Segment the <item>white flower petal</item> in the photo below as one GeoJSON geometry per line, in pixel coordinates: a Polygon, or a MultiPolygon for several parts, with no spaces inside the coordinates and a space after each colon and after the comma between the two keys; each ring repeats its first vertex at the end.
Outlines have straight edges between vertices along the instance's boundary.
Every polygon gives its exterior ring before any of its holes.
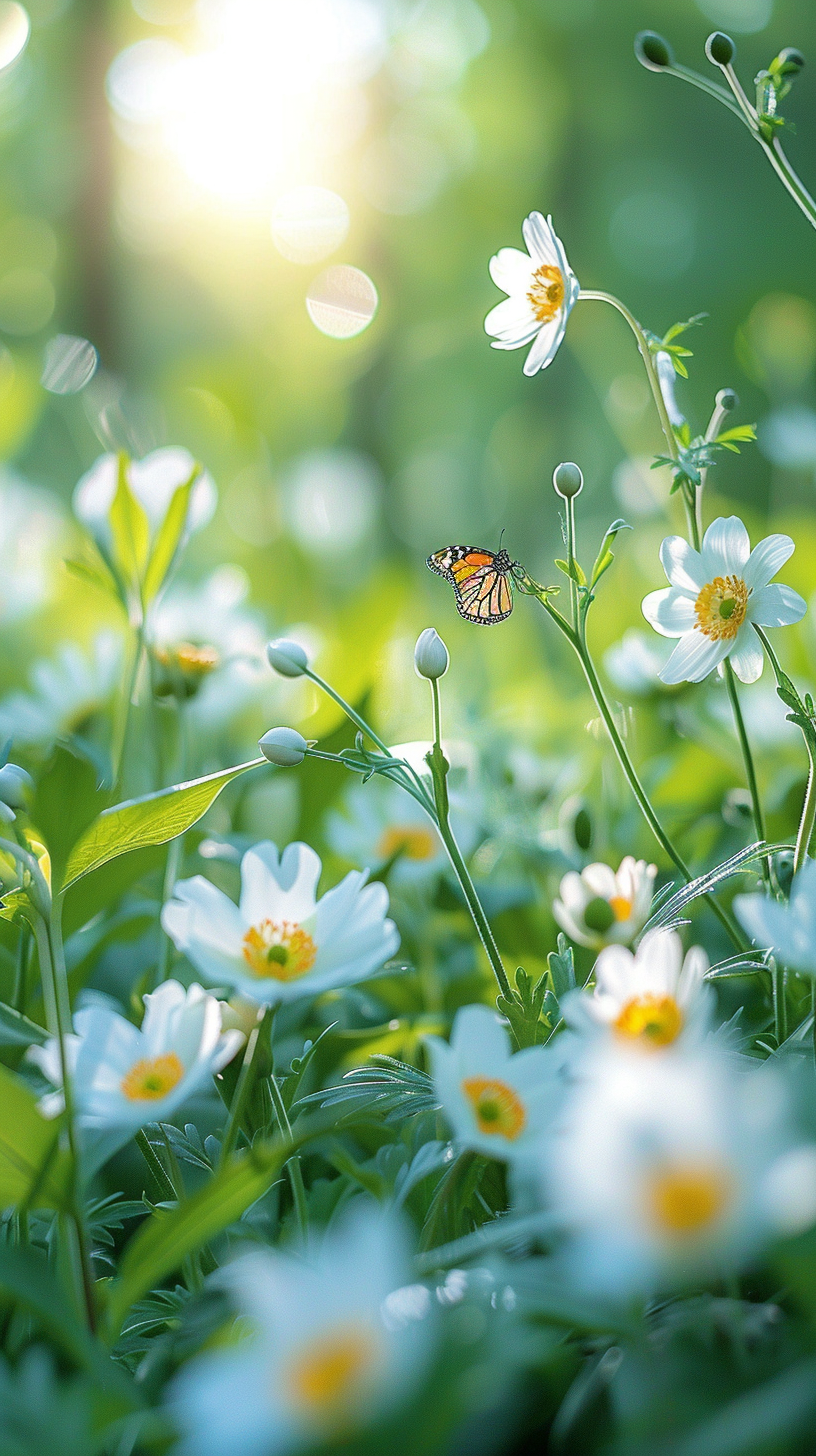
{"type": "Polygon", "coordinates": [[[521,347],[535,337],[540,326],[527,299],[512,297],[504,300],[493,308],[486,317],[484,323],[485,332],[490,335],[513,347],[521,347]]]}
{"type": "Polygon", "coordinates": [[[528,253],[512,247],[503,247],[490,259],[489,270],[492,281],[508,295],[520,293],[526,294],[535,267],[528,253]]]}
{"type": "Polygon", "coordinates": [[[562,313],[558,319],[541,327],[523,366],[523,371],[526,376],[531,377],[551,363],[563,339],[566,327],[566,313],[562,313]]]}
{"type": "Polygon", "coordinates": [[[795,546],[793,541],[789,536],[781,534],[773,534],[760,541],[751,553],[742,573],[743,579],[750,590],[754,591],[767,585],[793,553],[795,546]]]}
{"type": "Polygon", "coordinates": [[[756,589],[750,600],[749,611],[750,619],[763,626],[778,627],[790,625],[801,620],[807,610],[807,604],[797,592],[784,584],[774,583],[756,589]]]}
{"type": "Polygon", "coordinates": [[[695,599],[708,579],[702,557],[683,537],[674,536],[663,539],[660,550],[660,558],[668,580],[672,586],[687,592],[695,599]]]}
{"type": "Polygon", "coordinates": [[[242,888],[240,903],[241,914],[247,926],[256,925],[266,918],[277,920],[285,919],[300,924],[311,916],[315,909],[317,884],[321,873],[320,857],[305,843],[288,844],[281,857],[275,845],[268,841],[256,845],[243,856],[241,867],[242,888]]]}
{"type": "Polygon", "coordinates": [[[543,217],[541,213],[534,211],[525,220],[522,226],[523,237],[531,257],[537,263],[544,263],[560,267],[560,258],[551,222],[543,217]]]}
{"type": "Polygon", "coordinates": [[[676,684],[684,681],[697,682],[701,681],[722,662],[728,654],[730,643],[727,639],[715,642],[696,629],[681,637],[666,665],[660,672],[660,679],[667,684],[676,684]]]}
{"type": "Polygon", "coordinates": [[[739,517],[731,516],[727,518],[717,518],[709,527],[704,536],[701,553],[707,580],[712,580],[715,576],[733,574],[741,577],[750,555],[750,541],[746,527],[739,517]]]}
{"type": "Polygon", "coordinates": [[[674,587],[657,590],[649,594],[643,599],[642,608],[643,615],[656,631],[665,637],[681,637],[695,628],[697,620],[694,602],[684,591],[674,587]]]}
{"type": "Polygon", "coordinates": [[[756,682],[762,673],[764,665],[764,653],[758,638],[749,621],[745,621],[739,629],[729,655],[729,659],[738,678],[744,683],[756,682]]]}

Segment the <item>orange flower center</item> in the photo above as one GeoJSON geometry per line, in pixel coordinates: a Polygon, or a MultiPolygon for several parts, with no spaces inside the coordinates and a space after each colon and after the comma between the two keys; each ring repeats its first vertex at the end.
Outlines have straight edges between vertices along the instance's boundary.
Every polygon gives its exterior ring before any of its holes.
{"type": "Polygon", "coordinates": [[[141,1059],[133,1065],[120,1084],[122,1093],[131,1101],[154,1101],[163,1097],[177,1085],[184,1075],[184,1066],[176,1053],[172,1052],[150,1058],[141,1059]]]}
{"type": "Polygon", "coordinates": [[[501,1080],[479,1077],[472,1077],[462,1080],[462,1089],[471,1105],[480,1131],[487,1134],[501,1136],[511,1141],[516,1139],[524,1129],[527,1120],[523,1104],[515,1091],[501,1080]]]}
{"type": "Polygon", "coordinates": [[[374,1332],[362,1326],[351,1326],[332,1331],[313,1340],[291,1360],[287,1373],[287,1389],[298,1405],[314,1417],[324,1418],[350,1412],[362,1382],[376,1364],[380,1353],[374,1332]]]}
{"type": "Polygon", "coordinates": [[[380,860],[389,861],[398,855],[412,861],[420,862],[432,859],[436,851],[437,845],[432,831],[420,827],[406,826],[394,826],[385,830],[378,843],[377,852],[380,860]]]}
{"type": "Polygon", "coordinates": [[[166,667],[175,666],[182,672],[194,677],[205,677],[219,666],[220,658],[217,649],[210,645],[198,646],[189,642],[181,642],[174,647],[161,649],[156,654],[158,660],[166,667]]]}
{"type": "Polygon", "coordinates": [[[653,1221],[662,1231],[682,1237],[700,1232],[715,1221],[727,1206],[731,1189],[730,1181],[721,1169],[703,1166],[668,1167],[656,1173],[649,1182],[647,1194],[649,1212],[653,1221]]]}
{"type": "Polygon", "coordinates": [[[543,264],[537,268],[533,275],[530,288],[527,295],[534,314],[539,323],[543,324],[552,321],[556,316],[564,303],[565,291],[563,275],[558,267],[550,264],[543,264]]]}
{"type": "Polygon", "coordinates": [[[614,1029],[621,1038],[638,1041],[649,1047],[662,1047],[674,1042],[683,1028],[685,1018],[674,997],[646,994],[632,999],[625,1004],[614,1023],[614,1029]]]}
{"type": "Polygon", "coordinates": [[[734,574],[723,577],[716,577],[702,588],[695,603],[697,625],[703,634],[716,641],[735,637],[746,616],[749,593],[745,582],[734,574]]]}
{"type": "Polygon", "coordinates": [[[277,922],[266,919],[248,930],[243,938],[243,956],[255,976],[287,982],[303,976],[313,967],[317,954],[317,947],[310,934],[299,925],[286,921],[277,922]]]}
{"type": "Polygon", "coordinates": [[[608,902],[617,922],[625,922],[631,915],[633,907],[633,900],[622,896],[611,896],[608,902]]]}

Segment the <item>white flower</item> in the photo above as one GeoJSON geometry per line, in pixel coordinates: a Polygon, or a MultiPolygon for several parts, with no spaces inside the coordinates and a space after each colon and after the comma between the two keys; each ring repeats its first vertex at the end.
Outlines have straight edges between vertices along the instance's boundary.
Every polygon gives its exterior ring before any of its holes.
{"type": "Polygon", "coordinates": [[[85,721],[107,705],[121,678],[123,651],[122,639],[115,633],[105,630],[97,635],[89,652],[72,642],[63,642],[52,659],[41,659],[34,664],[30,674],[31,692],[13,691],[0,702],[0,741],[11,739],[17,745],[50,745],[57,738],[82,731],[85,721]]]}
{"type": "Polygon", "coordinates": [[[704,978],[709,961],[701,948],[693,947],[684,958],[680,937],[675,932],[656,930],[645,936],[635,953],[620,945],[609,945],[601,951],[594,968],[595,988],[594,993],[574,992],[561,1003],[565,1018],[576,1030],[607,1028],[620,1043],[650,1051],[672,1045],[680,1038],[700,1033],[708,1025],[712,996],[704,978]]]}
{"type": "Polygon", "coordinates": [[[413,1301],[414,1318],[388,1319],[388,1298],[410,1281],[409,1253],[401,1223],[359,1202],[326,1235],[316,1258],[295,1257],[272,1249],[247,1254],[219,1273],[218,1281],[230,1288],[243,1318],[251,1323],[251,1334],[236,1344],[201,1355],[182,1371],[171,1390],[171,1411],[183,1434],[178,1456],[275,1456],[347,1438],[412,1393],[433,1351],[435,1324],[431,1300],[413,1301]]]}
{"type": "Polygon", "coordinates": [[[393,922],[387,919],[388,893],[383,883],[366,884],[366,874],[353,871],[318,900],[315,895],[322,867],[319,856],[305,843],[290,844],[280,857],[276,845],[264,841],[245,853],[241,863],[242,888],[239,906],[202,876],[179,882],[162,913],[162,927],[207,981],[233,987],[257,1002],[274,1003],[312,996],[360,981],[375,974],[398,948],[399,937],[393,922]]]}
{"type": "MultiPolygon", "coordinates": [[[[130,461],[128,468],[128,478],[133,494],[145,510],[152,535],[159,530],[176,489],[188,481],[196,463],[189,451],[183,448],[166,447],[152,451],[140,461],[130,461]]],[[[116,493],[118,474],[118,456],[110,453],[99,457],[92,467],[81,477],[74,491],[73,506],[76,516],[105,548],[109,547],[111,539],[109,513],[116,493]]],[[[208,472],[202,472],[191,493],[185,529],[188,534],[207,524],[213,515],[217,501],[216,487],[208,472]]]]}
{"type": "Polygon", "coordinates": [[[607,1045],[586,1061],[555,1131],[540,1155],[541,1188],[553,1212],[569,1232],[563,1252],[573,1277],[587,1287],[618,1296],[689,1283],[699,1276],[718,1276],[745,1263],[772,1236],[805,1228],[816,1218],[816,1148],[796,1143],[788,1120],[787,1089],[778,1072],[767,1066],[742,1068],[712,1046],[646,1058],[607,1045]]]}
{"type": "Polygon", "coordinates": [[[660,676],[665,683],[700,682],[728,656],[738,677],[747,684],[758,679],[763,669],[763,651],[751,623],[766,627],[787,626],[800,620],[807,608],[801,596],[786,585],[768,583],[794,551],[794,542],[786,535],[767,536],[751,551],[747,529],[737,516],[716,519],[707,530],[699,553],[681,536],[668,537],[662,543],[660,556],[670,587],[650,593],[641,604],[645,617],[661,635],[680,639],[660,676]]]}
{"type": "Polygon", "coordinates": [[[5,467],[0,472],[0,559],[4,563],[0,581],[0,623],[10,624],[21,620],[39,608],[49,598],[60,551],[62,523],[56,501],[45,492],[32,487],[18,474],[5,467]]]}
{"type": "Polygon", "coordinates": [[[609,944],[627,944],[633,940],[649,917],[657,867],[626,855],[616,872],[604,863],[592,863],[580,872],[570,871],[561,879],[560,896],[553,904],[554,917],[563,930],[577,943],[597,949],[609,944]]]}
{"type": "Polygon", "coordinates": [[[816,860],[808,859],[793,881],[788,905],[784,905],[763,894],[741,894],[734,898],[733,907],[737,917],[759,947],[772,949],[782,963],[789,968],[816,977],[816,860]]]}
{"type": "Polygon", "coordinates": [[[241,568],[227,564],[216,569],[201,584],[172,586],[159,600],[150,615],[150,637],[160,670],[159,689],[173,695],[189,697],[188,715],[192,723],[213,728],[221,725],[255,699],[269,677],[264,654],[266,635],[261,617],[245,607],[250,581],[241,568]]]}
{"type": "Polygon", "coordinates": [[[620,691],[636,696],[646,696],[660,686],[660,674],[670,651],[665,643],[657,643],[643,632],[636,629],[628,629],[619,642],[612,645],[604,654],[603,661],[607,675],[620,691]]]}
{"type": "Polygon", "coordinates": [[[524,365],[524,373],[530,377],[550,364],[563,338],[569,314],[578,296],[580,286],[570,267],[562,244],[553,230],[551,217],[545,220],[539,212],[533,212],[524,221],[522,231],[527,253],[511,247],[502,248],[489,262],[492,281],[510,296],[492,309],[485,320],[485,330],[493,339],[492,347],[507,350],[533,344],[524,365]]]}
{"type": "Polygon", "coordinates": [[[544,1047],[527,1048],[512,1055],[508,1034],[495,1012],[482,1004],[463,1007],[456,1014],[449,1044],[434,1035],[427,1038],[434,1085],[458,1145],[500,1159],[514,1159],[529,1153],[540,1137],[544,1126],[552,1116],[557,1089],[557,1063],[544,1047]]]}
{"type": "MultiPolygon", "coordinates": [[[[232,1058],[244,1039],[237,1029],[222,1033],[221,1009],[216,999],[194,983],[188,990],[172,979],[144,998],[145,1010],[141,1030],[117,1012],[99,1004],[81,1008],[74,1016],[75,1031],[66,1037],[73,1095],[80,1127],[101,1131],[117,1129],[128,1135],[149,1121],[166,1120],[232,1058]]],[[[62,1085],[59,1043],[53,1038],[40,1047],[32,1047],[28,1054],[56,1088],[62,1085]]],[[[44,1098],[44,1110],[52,1114],[62,1108],[62,1092],[44,1098]]]]}

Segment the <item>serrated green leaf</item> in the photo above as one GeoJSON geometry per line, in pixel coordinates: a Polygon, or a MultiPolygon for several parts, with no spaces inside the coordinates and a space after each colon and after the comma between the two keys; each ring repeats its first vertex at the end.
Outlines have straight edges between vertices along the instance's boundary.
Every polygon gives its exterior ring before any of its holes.
{"type": "Polygon", "coordinates": [[[238,776],[265,763],[264,757],[111,807],[98,816],[74,846],[69,857],[62,889],[66,889],[82,877],[118,856],[132,851],[166,843],[186,831],[202,817],[224,787],[238,776]]]}

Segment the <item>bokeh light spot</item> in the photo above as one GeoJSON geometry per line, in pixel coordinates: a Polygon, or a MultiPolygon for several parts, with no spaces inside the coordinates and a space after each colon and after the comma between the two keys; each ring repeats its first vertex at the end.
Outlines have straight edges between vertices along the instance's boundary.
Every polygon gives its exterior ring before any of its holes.
{"type": "Polygon", "coordinates": [[[12,64],[24,50],[30,36],[30,22],[28,14],[22,5],[13,0],[0,0],[0,70],[12,64]]]}
{"type": "Polygon", "coordinates": [[[302,548],[309,552],[345,552],[359,545],[371,532],[378,512],[381,487],[379,472],[369,456],[353,450],[334,449],[307,453],[296,462],[284,483],[284,510],[287,526],[302,548]]]}
{"type": "Polygon", "coordinates": [[[337,265],[327,269],[314,280],[309,289],[306,300],[306,306],[313,323],[323,333],[335,339],[349,339],[362,332],[373,320],[378,304],[378,293],[372,281],[363,271],[349,265],[337,265]]]}
{"type": "Polygon", "coordinates": [[[46,345],[41,383],[48,392],[56,394],[77,394],[92,379],[98,364],[97,351],[87,339],[75,336],[59,334],[46,345]]]}
{"type": "Polygon", "coordinates": [[[697,0],[698,7],[704,16],[714,25],[727,31],[746,34],[755,33],[765,28],[770,21],[773,10],[773,0],[697,0]]]}
{"type": "Polygon", "coordinates": [[[349,209],[343,198],[329,189],[315,186],[301,186],[288,192],[278,199],[272,214],[271,225],[272,237],[278,251],[288,260],[299,263],[315,263],[327,257],[339,247],[346,238],[349,228],[349,209]]]}

